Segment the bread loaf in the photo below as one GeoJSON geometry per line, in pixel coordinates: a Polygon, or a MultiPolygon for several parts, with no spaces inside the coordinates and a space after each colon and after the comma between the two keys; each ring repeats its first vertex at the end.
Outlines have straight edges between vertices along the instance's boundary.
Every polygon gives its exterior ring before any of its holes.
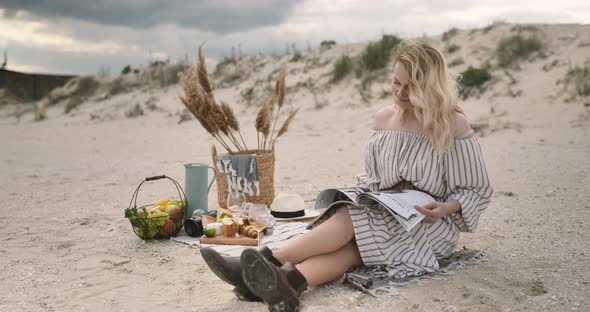
{"type": "Polygon", "coordinates": [[[223,232],[226,237],[235,237],[237,228],[236,225],[232,219],[228,218],[227,218],[223,220],[223,232]]]}

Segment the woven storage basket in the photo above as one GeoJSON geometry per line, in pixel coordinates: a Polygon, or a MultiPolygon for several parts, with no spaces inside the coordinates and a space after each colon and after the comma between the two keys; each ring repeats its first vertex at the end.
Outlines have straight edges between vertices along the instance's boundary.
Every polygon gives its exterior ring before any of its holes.
{"type": "MultiPolygon", "coordinates": [[[[256,156],[260,189],[259,196],[251,196],[245,194],[247,202],[258,204],[266,204],[268,208],[274,199],[274,162],[275,164],[274,148],[270,151],[252,150],[230,153],[233,154],[255,154],[256,156]]],[[[214,167],[217,173],[217,179],[218,203],[220,207],[227,208],[228,190],[228,183],[224,174],[220,173],[219,169],[217,166],[217,152],[214,144],[212,147],[212,156],[214,167]]],[[[256,187],[253,187],[254,192],[256,192],[256,187]]]]}

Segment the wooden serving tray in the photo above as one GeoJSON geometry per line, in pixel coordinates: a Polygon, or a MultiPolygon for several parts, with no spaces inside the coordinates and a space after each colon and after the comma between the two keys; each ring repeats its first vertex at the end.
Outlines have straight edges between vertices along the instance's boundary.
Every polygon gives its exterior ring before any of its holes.
{"type": "MultiPolygon", "coordinates": [[[[218,235],[220,236],[208,237],[204,236],[200,238],[200,244],[213,244],[234,245],[257,246],[258,240],[253,238],[247,237],[227,237],[223,235],[218,235]]],[[[260,233],[261,237],[259,238],[262,239],[264,234],[260,233]]]]}

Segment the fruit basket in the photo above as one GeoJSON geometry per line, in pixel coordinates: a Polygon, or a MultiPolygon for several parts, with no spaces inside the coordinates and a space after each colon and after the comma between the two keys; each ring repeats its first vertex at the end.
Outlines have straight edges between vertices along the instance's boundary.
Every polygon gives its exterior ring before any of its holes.
{"type": "Polygon", "coordinates": [[[146,177],[138,186],[132,197],[128,208],[125,209],[125,218],[129,219],[135,234],[142,240],[174,237],[182,227],[186,211],[187,203],[186,196],[183,189],[177,181],[165,175],[146,177]],[[179,200],[166,198],[158,200],[155,204],[149,205],[137,206],[137,200],[140,188],[146,182],[167,179],[171,181],[176,188],[179,200]]]}

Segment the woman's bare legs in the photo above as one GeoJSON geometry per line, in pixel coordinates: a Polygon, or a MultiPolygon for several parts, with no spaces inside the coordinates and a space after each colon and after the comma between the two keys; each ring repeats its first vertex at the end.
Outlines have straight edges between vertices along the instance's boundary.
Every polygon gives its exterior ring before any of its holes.
{"type": "Polygon", "coordinates": [[[341,248],[333,252],[314,256],[296,265],[296,267],[305,277],[309,286],[314,286],[336,280],[353,267],[363,264],[355,242],[352,240],[341,248]]]}
{"type": "Polygon", "coordinates": [[[336,213],[319,225],[310,231],[298,237],[286,245],[277,249],[273,250],[273,256],[278,259],[281,263],[290,262],[297,264],[313,256],[335,252],[342,248],[353,240],[354,232],[352,222],[347,208],[340,208],[336,213]]]}

